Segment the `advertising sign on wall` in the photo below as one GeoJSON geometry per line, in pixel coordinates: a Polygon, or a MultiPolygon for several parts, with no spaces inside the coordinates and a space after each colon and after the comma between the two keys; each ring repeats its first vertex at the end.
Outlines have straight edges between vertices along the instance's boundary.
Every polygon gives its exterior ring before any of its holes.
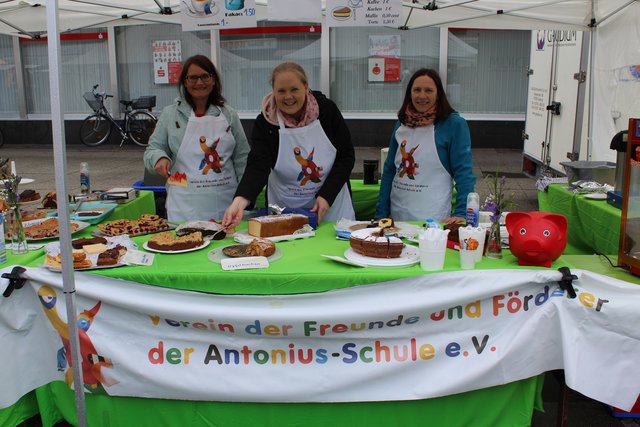
{"type": "Polygon", "coordinates": [[[181,40],[162,40],[152,42],[152,47],[154,71],[154,84],[177,84],[181,70],[182,59],[181,52],[181,40]]]}
{"type": "Polygon", "coordinates": [[[399,82],[401,79],[400,59],[401,51],[401,39],[399,35],[370,35],[368,51],[369,56],[368,71],[368,82],[399,82]]]}

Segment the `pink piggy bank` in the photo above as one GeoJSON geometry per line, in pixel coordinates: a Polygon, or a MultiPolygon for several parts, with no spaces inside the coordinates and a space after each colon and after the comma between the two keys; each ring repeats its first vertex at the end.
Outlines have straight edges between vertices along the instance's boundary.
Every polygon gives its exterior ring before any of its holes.
{"type": "Polygon", "coordinates": [[[506,227],[509,234],[509,243],[512,254],[518,258],[518,264],[522,266],[536,266],[551,267],[553,261],[561,255],[567,245],[567,219],[562,215],[543,212],[511,212],[506,217],[506,227]]]}

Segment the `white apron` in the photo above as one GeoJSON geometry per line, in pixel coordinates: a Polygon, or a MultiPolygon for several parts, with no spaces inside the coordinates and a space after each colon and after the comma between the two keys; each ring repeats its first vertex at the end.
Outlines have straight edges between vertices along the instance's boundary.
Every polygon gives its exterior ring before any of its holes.
{"type": "Polygon", "coordinates": [[[232,158],[236,142],[231,132],[228,122],[222,112],[218,117],[207,115],[198,118],[192,113],[174,163],[171,166],[171,174],[178,172],[187,174],[187,186],[167,185],[167,198],[166,207],[169,221],[173,222],[178,221],[222,219],[225,209],[230,205],[238,183],[232,158]]]}
{"type": "MultiPolygon", "coordinates": [[[[337,151],[324,132],[318,119],[306,126],[299,128],[286,128],[279,114],[278,118],[280,126],[279,133],[279,148],[278,155],[274,169],[270,173],[267,190],[268,202],[286,208],[312,208],[315,203],[315,196],[323,184],[334,163],[337,151]]],[[[355,219],[355,214],[346,182],[323,219],[325,221],[336,221],[342,218],[355,219]]]]}
{"type": "Polygon", "coordinates": [[[401,125],[396,132],[396,139],[399,145],[394,159],[396,170],[392,185],[390,197],[390,215],[396,220],[424,220],[428,218],[439,219],[451,217],[452,178],[441,163],[436,148],[434,126],[411,128],[401,125]]]}

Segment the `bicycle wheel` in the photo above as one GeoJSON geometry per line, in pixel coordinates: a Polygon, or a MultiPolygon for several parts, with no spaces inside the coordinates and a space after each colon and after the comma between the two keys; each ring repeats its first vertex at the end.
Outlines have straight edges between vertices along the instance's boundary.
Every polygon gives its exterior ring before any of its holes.
{"type": "Polygon", "coordinates": [[[144,147],[148,146],[150,137],[155,129],[157,119],[150,113],[143,111],[133,111],[128,117],[126,128],[126,132],[131,140],[138,145],[144,147]]]}
{"type": "Polygon", "coordinates": [[[96,146],[105,142],[111,134],[111,124],[108,119],[101,114],[97,113],[87,117],[83,122],[80,128],[80,139],[83,144],[90,146],[96,146]]]}

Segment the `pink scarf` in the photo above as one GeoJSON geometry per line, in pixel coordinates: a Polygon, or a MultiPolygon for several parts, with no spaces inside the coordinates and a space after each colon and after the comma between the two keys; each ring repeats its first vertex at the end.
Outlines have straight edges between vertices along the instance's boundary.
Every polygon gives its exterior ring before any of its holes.
{"type": "Polygon", "coordinates": [[[410,128],[422,127],[431,125],[434,123],[436,116],[436,104],[432,105],[426,112],[422,113],[415,110],[412,103],[409,103],[405,111],[405,118],[404,125],[410,128]]]}
{"type": "Polygon", "coordinates": [[[319,117],[319,108],[318,103],[310,90],[306,97],[305,103],[302,109],[302,112],[295,116],[283,112],[277,109],[275,98],[272,92],[266,95],[262,101],[262,111],[263,115],[268,122],[274,125],[279,126],[277,115],[279,111],[283,119],[284,123],[287,128],[295,128],[307,126],[319,117]]]}

